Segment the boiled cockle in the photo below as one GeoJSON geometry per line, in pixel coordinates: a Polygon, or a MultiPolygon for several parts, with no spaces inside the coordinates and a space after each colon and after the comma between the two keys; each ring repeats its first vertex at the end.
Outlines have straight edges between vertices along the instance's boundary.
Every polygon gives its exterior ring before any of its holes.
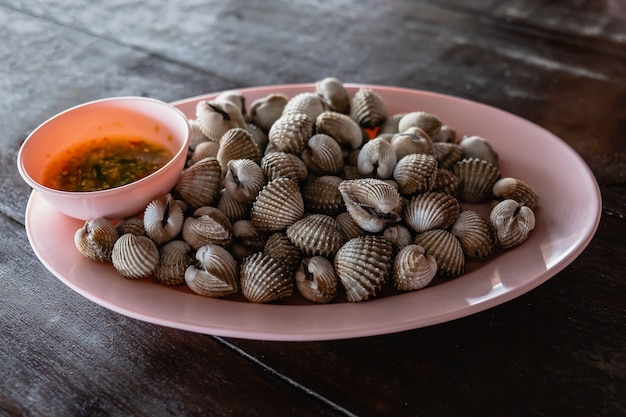
{"type": "Polygon", "coordinates": [[[491,225],[493,229],[493,234],[496,244],[503,249],[509,249],[522,243],[528,238],[530,231],[534,229],[535,225],[535,219],[534,212],[528,207],[521,204],[514,200],[508,199],[499,203],[492,209],[489,217],[491,225]]]}
{"type": "Polygon", "coordinates": [[[502,178],[495,182],[492,188],[493,195],[498,198],[503,200],[507,199],[511,199],[533,210],[539,205],[539,197],[528,184],[521,180],[509,177],[502,178]]]}
{"type": "Polygon", "coordinates": [[[167,285],[179,285],[185,283],[185,272],[188,266],[192,264],[193,260],[192,254],[192,250],[189,244],[181,240],[171,240],[159,248],[159,260],[153,272],[154,278],[160,283],[167,285]]]}
{"type": "Polygon", "coordinates": [[[368,142],[362,147],[357,160],[357,167],[359,174],[364,176],[385,179],[391,179],[396,163],[396,154],[390,143],[379,137],[368,142]]]}
{"type": "Polygon", "coordinates": [[[76,231],[74,237],[74,243],[79,252],[88,258],[103,262],[111,261],[111,254],[115,243],[118,238],[118,231],[111,221],[103,217],[90,220],[85,222],[84,226],[76,231]]]}
{"type": "Polygon", "coordinates": [[[290,296],[293,291],[293,278],[283,262],[265,254],[258,252],[245,258],[241,266],[240,275],[240,282],[242,293],[246,299],[254,303],[265,303],[281,299],[290,296]]]}
{"type": "Polygon", "coordinates": [[[424,248],[416,244],[410,244],[401,249],[399,253],[394,258],[392,274],[395,288],[401,291],[411,291],[423,288],[429,284],[435,276],[437,272],[437,263],[434,257],[426,254],[424,248]]]}
{"type": "Polygon", "coordinates": [[[143,219],[145,233],[158,245],[165,243],[175,238],[180,232],[183,226],[184,216],[183,208],[176,201],[170,193],[166,195],[158,198],[149,203],[145,210],[143,219]]]}
{"type": "Polygon", "coordinates": [[[374,233],[382,231],[388,225],[399,222],[401,218],[400,214],[402,206],[402,201],[398,192],[393,186],[379,179],[368,179],[360,179],[343,181],[339,186],[339,190],[342,196],[348,212],[355,221],[363,230],[374,233]]]}
{"type": "Polygon", "coordinates": [[[186,269],[184,277],[187,284],[192,291],[203,296],[216,297],[222,297],[234,294],[238,291],[238,280],[239,266],[233,257],[227,250],[220,246],[212,244],[208,244],[199,248],[195,253],[196,262],[192,264],[186,269]]]}
{"type": "Polygon", "coordinates": [[[294,181],[288,178],[278,178],[269,182],[258,194],[252,208],[250,217],[254,226],[260,230],[269,232],[273,231],[277,231],[285,229],[303,216],[304,212],[304,202],[298,184],[294,181]]]}
{"type": "Polygon", "coordinates": [[[157,245],[149,238],[145,236],[136,236],[132,234],[126,234],[119,237],[114,244],[111,256],[111,260],[114,267],[119,274],[126,278],[133,279],[138,279],[147,277],[151,275],[157,266],[159,259],[159,251],[157,245]]]}
{"type": "Polygon", "coordinates": [[[332,263],[326,258],[319,256],[314,256],[302,260],[300,267],[295,276],[296,287],[299,293],[306,299],[315,303],[329,303],[336,297],[338,284],[338,280],[332,263]]]}
{"type": "Polygon", "coordinates": [[[315,83],[316,92],[324,101],[330,110],[344,114],[350,114],[350,98],[347,91],[341,82],[337,78],[331,77],[327,77],[315,83]]]}
{"type": "Polygon", "coordinates": [[[260,166],[251,159],[236,159],[227,161],[227,167],[226,174],[224,178],[224,188],[231,198],[237,201],[245,203],[253,203],[258,194],[265,184],[265,177],[260,166]]]}

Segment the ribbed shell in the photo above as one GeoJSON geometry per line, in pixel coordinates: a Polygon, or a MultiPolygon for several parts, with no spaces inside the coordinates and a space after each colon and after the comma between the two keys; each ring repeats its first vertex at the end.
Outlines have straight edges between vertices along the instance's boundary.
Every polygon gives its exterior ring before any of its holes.
{"type": "Polygon", "coordinates": [[[185,272],[188,266],[193,263],[192,250],[189,244],[181,240],[171,240],[159,248],[159,260],[154,271],[154,276],[157,282],[166,285],[180,285],[185,283],[185,272]]]}
{"type": "Polygon", "coordinates": [[[412,243],[413,239],[413,235],[411,231],[406,227],[400,224],[396,224],[388,227],[384,230],[383,235],[386,239],[390,241],[393,245],[394,253],[400,250],[404,247],[412,243]]]}
{"type": "Polygon", "coordinates": [[[208,157],[212,157],[217,158],[219,147],[219,143],[212,141],[204,141],[206,142],[199,143],[191,153],[190,151],[186,166],[190,166],[203,159],[208,157]]]}
{"type": "Polygon", "coordinates": [[[190,127],[190,142],[189,147],[191,151],[194,151],[199,144],[204,143],[211,140],[206,136],[204,134],[200,128],[197,119],[187,119],[190,127]]]}
{"type": "Polygon", "coordinates": [[[300,155],[303,149],[305,144],[312,135],[313,131],[313,120],[309,118],[306,114],[300,113],[283,114],[272,126],[268,134],[269,143],[274,151],[290,153],[300,155]]]}
{"type": "Polygon", "coordinates": [[[337,174],[343,169],[343,157],[342,150],[338,142],[333,138],[325,134],[316,134],[309,139],[301,155],[301,158],[307,167],[308,171],[316,175],[337,174]]]}
{"type": "Polygon", "coordinates": [[[154,241],[157,245],[161,245],[175,238],[181,231],[184,219],[184,214],[180,205],[176,203],[171,194],[167,194],[150,202],[145,209],[143,218],[145,234],[154,241]]]}
{"type": "Polygon", "coordinates": [[[539,197],[528,184],[521,180],[509,177],[502,178],[495,182],[492,188],[493,195],[501,199],[511,199],[516,201],[522,205],[526,206],[533,210],[539,205],[539,197]]]}
{"type": "Polygon", "coordinates": [[[221,187],[221,171],[220,164],[216,158],[208,157],[199,161],[190,167],[182,171],[175,186],[175,191],[180,195],[182,199],[194,209],[211,204],[216,197],[221,187]]]}
{"type": "Polygon", "coordinates": [[[400,220],[400,213],[402,208],[402,204],[400,196],[398,192],[394,187],[379,179],[365,178],[364,179],[348,180],[342,182],[339,186],[339,190],[346,206],[347,210],[355,221],[363,230],[374,233],[382,231],[386,226],[396,223],[400,220]]]}
{"type": "Polygon", "coordinates": [[[336,219],[339,225],[347,240],[360,236],[367,234],[358,224],[348,212],[343,212],[337,215],[336,219]]]}
{"type": "Polygon", "coordinates": [[[111,256],[112,263],[117,272],[122,276],[129,279],[138,279],[147,277],[151,275],[156,267],[159,260],[159,251],[156,245],[150,238],[143,236],[136,236],[132,234],[126,234],[119,237],[114,244],[111,256]]]}
{"type": "Polygon", "coordinates": [[[460,179],[459,200],[470,203],[479,203],[487,201],[492,195],[492,185],[499,179],[500,175],[498,168],[487,161],[475,158],[469,159],[465,158],[454,165],[453,172],[460,179]]]}
{"type": "Polygon", "coordinates": [[[311,214],[297,221],[288,227],[286,231],[287,235],[292,243],[299,249],[309,256],[332,256],[344,244],[344,236],[337,221],[334,218],[324,214],[311,214]]]}
{"type": "Polygon", "coordinates": [[[188,286],[193,292],[204,296],[215,297],[222,297],[234,294],[238,291],[238,276],[239,270],[237,262],[227,250],[218,245],[208,244],[198,249],[196,253],[196,262],[188,267],[185,273],[185,280],[188,286]]]}
{"type": "Polygon", "coordinates": [[[269,236],[263,249],[263,253],[281,261],[286,265],[288,271],[293,272],[297,269],[300,264],[302,257],[302,253],[291,241],[285,232],[275,232],[269,236]]]}
{"type": "Polygon", "coordinates": [[[227,169],[224,181],[224,187],[228,194],[236,201],[251,203],[255,200],[257,195],[266,183],[264,175],[261,168],[257,163],[250,159],[238,159],[227,162],[227,169]]]}
{"type": "Polygon", "coordinates": [[[463,150],[460,145],[454,143],[442,142],[433,142],[433,153],[440,169],[450,169],[459,161],[463,158],[463,150]]]}
{"type": "Polygon", "coordinates": [[[244,94],[240,91],[236,90],[227,90],[218,94],[218,95],[214,100],[219,103],[228,102],[232,104],[240,111],[241,115],[245,118],[246,114],[246,98],[244,94]]]}
{"type": "Polygon", "coordinates": [[[242,159],[248,159],[257,162],[261,161],[261,153],[251,134],[246,129],[231,129],[223,135],[220,141],[220,145],[217,156],[219,162],[223,173],[226,173],[228,161],[242,159]]]}
{"type": "Polygon", "coordinates": [[[231,224],[239,220],[245,219],[249,218],[252,206],[252,203],[246,202],[240,202],[235,200],[227,193],[225,189],[222,189],[219,194],[219,195],[216,207],[226,215],[231,224]]]}
{"type": "Polygon", "coordinates": [[[315,83],[316,92],[324,101],[330,110],[344,114],[350,114],[350,98],[348,93],[341,81],[333,77],[327,77],[315,83]]]}
{"type": "Polygon", "coordinates": [[[404,219],[411,228],[418,233],[437,228],[445,229],[452,225],[458,217],[460,212],[460,206],[458,200],[449,194],[436,192],[427,192],[412,197],[405,209],[405,214],[404,219]]]}
{"type": "Polygon", "coordinates": [[[251,219],[254,226],[263,231],[276,231],[283,230],[303,216],[304,212],[304,202],[298,184],[293,180],[286,178],[278,178],[269,182],[258,194],[251,211],[251,219]]]}
{"type": "Polygon", "coordinates": [[[427,154],[411,154],[404,157],[397,162],[393,174],[393,178],[398,184],[400,188],[400,192],[404,195],[410,195],[430,191],[434,185],[437,173],[437,162],[433,155],[427,154]]]}
{"type": "Polygon", "coordinates": [[[323,99],[318,95],[312,92],[302,92],[292,97],[285,106],[283,111],[283,115],[298,114],[305,114],[311,121],[315,121],[318,116],[327,109],[327,106],[323,99]]]}
{"type": "Polygon", "coordinates": [[[261,161],[261,168],[268,181],[283,177],[291,179],[299,183],[308,177],[308,170],[306,166],[299,156],[285,152],[274,152],[264,155],[261,161]]]}
{"type": "Polygon", "coordinates": [[[401,249],[394,259],[392,272],[394,287],[400,291],[412,291],[421,289],[427,286],[435,276],[437,272],[437,262],[433,256],[426,254],[422,246],[415,244],[410,244],[401,249]]]}
{"type": "Polygon", "coordinates": [[[398,132],[404,132],[413,127],[417,127],[424,131],[429,138],[435,135],[440,131],[442,124],[441,120],[435,115],[421,111],[414,111],[406,114],[401,118],[398,124],[398,132]]]}
{"type": "Polygon", "coordinates": [[[464,137],[459,143],[464,153],[464,158],[470,159],[474,158],[483,160],[498,168],[499,164],[499,156],[488,141],[484,138],[477,136],[471,136],[467,137],[464,137]]]}
{"type": "Polygon", "coordinates": [[[254,303],[266,303],[284,298],[290,296],[293,291],[293,278],[283,262],[262,253],[258,252],[246,258],[241,265],[240,278],[241,291],[246,299],[254,303]]]}
{"type": "Polygon", "coordinates": [[[119,236],[124,235],[122,234],[130,233],[138,236],[145,235],[144,221],[142,216],[133,216],[128,218],[125,218],[117,222],[115,226],[117,230],[119,236]]]}
{"type": "Polygon", "coordinates": [[[316,133],[326,134],[332,137],[345,148],[353,150],[360,148],[363,143],[363,133],[360,127],[355,121],[345,114],[334,112],[324,112],[319,115],[315,121],[315,129],[316,133]]]}
{"type": "Polygon", "coordinates": [[[335,271],[345,290],[348,301],[355,302],[367,300],[377,295],[388,279],[391,271],[392,255],[392,244],[382,236],[374,235],[365,235],[350,240],[341,247],[334,258],[335,271]]]}
{"type": "Polygon", "coordinates": [[[429,136],[422,130],[418,128],[410,128],[403,132],[394,134],[390,137],[390,144],[396,155],[396,159],[399,160],[406,156],[406,155],[420,153],[429,154],[433,154],[433,143],[429,136]]]}
{"type": "Polygon", "coordinates": [[[256,100],[251,103],[250,112],[250,121],[267,133],[274,123],[282,114],[286,104],[289,100],[288,96],[280,93],[273,93],[256,100]]]}
{"type": "Polygon", "coordinates": [[[447,169],[438,168],[434,186],[433,185],[432,191],[443,192],[451,195],[458,198],[459,191],[460,187],[460,180],[451,170],[447,169]]]}
{"type": "Polygon", "coordinates": [[[296,287],[298,291],[303,297],[312,302],[322,304],[331,302],[336,297],[338,284],[338,279],[335,273],[334,268],[330,261],[323,257],[315,256],[310,258],[306,258],[302,260],[299,270],[295,274],[296,287]]]}
{"type": "Polygon", "coordinates": [[[425,250],[427,255],[432,255],[437,262],[438,271],[442,276],[453,277],[459,276],[464,272],[465,260],[462,247],[458,239],[448,231],[443,229],[432,229],[419,234],[415,238],[414,243],[422,246],[425,250]]]}
{"type": "Polygon", "coordinates": [[[471,210],[463,210],[460,214],[456,221],[450,229],[450,232],[457,237],[463,249],[463,251],[467,259],[474,260],[482,259],[488,256],[492,253],[494,245],[492,237],[492,232],[488,223],[478,212],[471,210]]]}
{"type": "Polygon", "coordinates": [[[221,137],[229,130],[235,128],[245,128],[245,122],[243,116],[239,108],[230,102],[224,101],[220,102],[214,101],[199,101],[196,106],[196,122],[199,128],[206,137],[210,140],[219,142],[221,137]]]}
{"type": "Polygon", "coordinates": [[[366,128],[374,128],[383,124],[387,118],[388,114],[387,107],[382,98],[377,92],[367,88],[360,88],[353,97],[351,105],[351,118],[360,126],[366,128]]]}
{"type": "Polygon", "coordinates": [[[383,179],[390,179],[392,177],[396,163],[396,155],[395,151],[389,142],[384,139],[379,137],[369,141],[362,147],[358,155],[357,164],[358,171],[361,175],[383,179]]]}
{"type": "Polygon", "coordinates": [[[74,243],[79,252],[88,258],[103,262],[107,262],[111,260],[111,254],[115,243],[119,236],[117,229],[110,220],[102,217],[95,218],[85,222],[84,226],[76,231],[74,237],[74,243]]]}
{"type": "Polygon", "coordinates": [[[205,206],[197,209],[192,216],[186,218],[183,223],[182,234],[183,239],[195,250],[207,244],[215,244],[223,246],[229,245],[232,240],[232,235],[231,224],[225,214],[215,207],[205,206]]]}
{"type": "Polygon", "coordinates": [[[342,177],[327,175],[325,176],[317,177],[305,184],[302,188],[302,193],[306,210],[310,212],[333,215],[345,210],[345,206],[338,187],[343,181],[342,177]]]}
{"type": "Polygon", "coordinates": [[[528,207],[522,205],[515,201],[509,199],[499,203],[490,211],[490,223],[492,227],[495,243],[500,247],[504,249],[509,249],[519,245],[525,241],[535,226],[535,219],[534,212],[528,207]]]}

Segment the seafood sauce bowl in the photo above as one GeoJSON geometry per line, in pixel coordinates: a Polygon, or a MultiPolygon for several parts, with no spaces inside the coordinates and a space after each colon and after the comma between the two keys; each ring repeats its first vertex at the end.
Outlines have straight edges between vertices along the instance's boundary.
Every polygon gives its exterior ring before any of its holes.
{"type": "Polygon", "coordinates": [[[152,199],[171,191],[185,165],[190,141],[190,127],[186,116],[174,106],[156,99],[129,96],[108,98],[89,102],[73,107],[54,116],[39,126],[26,138],[19,151],[17,160],[18,170],[24,181],[28,184],[56,209],[71,217],[84,220],[100,217],[111,219],[120,219],[141,213],[152,199]]]}

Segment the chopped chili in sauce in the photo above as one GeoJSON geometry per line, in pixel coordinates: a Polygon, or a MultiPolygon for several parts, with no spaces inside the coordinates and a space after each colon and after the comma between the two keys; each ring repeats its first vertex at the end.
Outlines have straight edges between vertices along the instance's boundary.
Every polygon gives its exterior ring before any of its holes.
{"type": "Polygon", "coordinates": [[[64,191],[94,191],[108,189],[124,185],[145,177],[156,171],[172,159],[173,155],[169,150],[157,144],[141,138],[131,137],[105,137],[84,142],[70,148],[54,157],[45,169],[43,183],[48,187],[64,191]]]}

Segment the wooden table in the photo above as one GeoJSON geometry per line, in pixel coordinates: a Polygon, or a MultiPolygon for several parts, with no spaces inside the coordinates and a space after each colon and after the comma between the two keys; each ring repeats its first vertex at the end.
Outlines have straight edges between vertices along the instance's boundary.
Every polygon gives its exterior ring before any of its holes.
{"type": "Polygon", "coordinates": [[[501,0],[462,1],[344,0],[335,2],[277,1],[268,2],[120,1],[110,3],[46,1],[34,4],[5,0],[0,3],[1,166],[0,337],[0,416],[55,416],[328,415],[433,416],[450,415],[529,416],[626,416],[626,202],[624,185],[626,181],[626,8],[620,1],[564,2],[501,0]],[[149,324],[112,312],[78,295],[51,274],[32,252],[25,231],[25,209],[31,190],[20,178],[15,163],[20,143],[41,122],[68,107],[94,99],[122,95],[143,95],[171,101],[214,91],[260,85],[312,82],[331,75],[350,83],[382,84],[434,91],[489,104],[532,121],[560,137],[588,163],[601,189],[603,208],[598,230],[587,249],[568,267],[541,286],[509,302],[465,318],[400,333],[336,341],[276,342],[216,337],[149,324]]]}

